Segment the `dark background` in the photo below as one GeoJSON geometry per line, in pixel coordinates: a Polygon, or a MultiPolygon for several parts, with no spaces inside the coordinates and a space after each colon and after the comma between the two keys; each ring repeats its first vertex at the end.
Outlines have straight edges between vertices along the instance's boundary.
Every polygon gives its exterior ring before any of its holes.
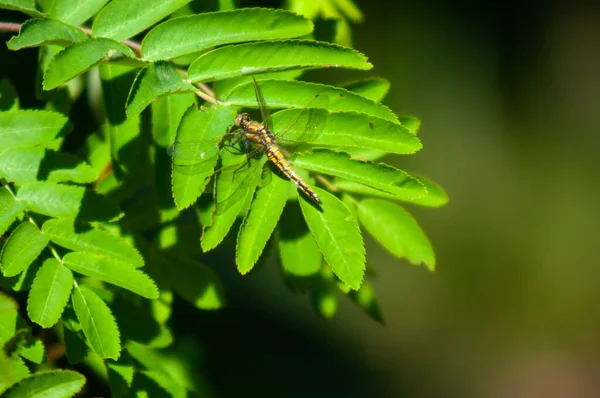
{"type": "MultiPolygon", "coordinates": [[[[218,271],[226,280],[231,307],[218,313],[201,313],[179,302],[173,318],[181,351],[195,354],[216,396],[411,397],[595,397],[600,395],[600,301],[598,261],[600,211],[598,181],[600,137],[600,7],[581,2],[427,1],[357,1],[367,17],[362,24],[353,26],[354,46],[369,57],[375,68],[367,74],[389,78],[393,87],[384,102],[396,112],[414,114],[422,120],[420,136],[425,148],[414,156],[385,159],[405,169],[430,177],[447,189],[451,200],[443,209],[410,208],[429,236],[438,255],[435,274],[390,257],[371,240],[366,240],[368,257],[378,273],[374,282],[387,323],[384,327],[371,320],[342,296],[338,314],[332,321],[323,321],[312,311],[308,298],[288,292],[274,263],[268,263],[243,279],[226,260],[218,271]]],[[[0,73],[16,81],[21,92],[34,83],[35,50],[10,53],[3,47],[0,51],[0,73]]],[[[334,83],[366,75],[336,71],[314,76],[334,83]]]]}

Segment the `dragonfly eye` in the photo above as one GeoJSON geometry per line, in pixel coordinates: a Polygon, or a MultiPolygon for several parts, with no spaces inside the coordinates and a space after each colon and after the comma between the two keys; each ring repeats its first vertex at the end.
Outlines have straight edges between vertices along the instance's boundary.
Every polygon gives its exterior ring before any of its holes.
{"type": "Polygon", "coordinates": [[[241,113],[237,115],[235,121],[235,125],[239,127],[241,126],[242,127],[247,124],[250,120],[250,116],[246,113],[241,113]]]}

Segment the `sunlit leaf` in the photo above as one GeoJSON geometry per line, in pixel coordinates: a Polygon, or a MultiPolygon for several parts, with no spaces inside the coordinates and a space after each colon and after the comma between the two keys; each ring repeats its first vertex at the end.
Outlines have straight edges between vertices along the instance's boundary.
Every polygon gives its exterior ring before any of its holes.
{"type": "Polygon", "coordinates": [[[367,70],[373,68],[365,56],[353,49],[322,42],[295,40],[283,41],[260,42],[222,47],[204,54],[191,64],[188,70],[188,79],[193,82],[201,81],[205,82],[233,77],[248,74],[255,74],[293,69],[307,69],[333,67],[367,70]]]}
{"type": "Polygon", "coordinates": [[[419,181],[427,190],[427,195],[422,197],[416,197],[412,200],[391,194],[353,181],[343,180],[336,180],[335,185],[340,189],[345,191],[364,195],[380,197],[393,200],[402,200],[415,205],[430,207],[439,207],[447,203],[449,199],[447,193],[437,184],[431,180],[424,177],[410,174],[411,176],[419,181]]]}
{"type": "Polygon", "coordinates": [[[86,338],[92,348],[100,357],[105,358],[118,359],[121,349],[119,331],[114,318],[109,308],[101,298],[89,288],[85,286],[75,286],[72,298],[73,307],[86,338]]]}
{"type": "Polygon", "coordinates": [[[71,126],[66,117],[58,113],[46,111],[19,110],[10,112],[0,112],[0,142],[2,142],[2,149],[19,146],[30,146],[44,144],[49,142],[55,138],[61,132],[65,132],[69,130],[71,126]]]}
{"type": "Polygon", "coordinates": [[[131,386],[134,378],[135,369],[133,364],[126,364],[109,362],[107,365],[107,371],[108,381],[112,395],[115,397],[125,397],[131,386]]]}
{"type": "Polygon", "coordinates": [[[11,50],[18,50],[23,48],[34,47],[51,44],[59,45],[64,47],[74,42],[82,41],[87,39],[87,35],[82,31],[75,27],[53,19],[32,19],[25,22],[21,27],[19,36],[14,37],[7,43],[7,47],[11,50]]]}
{"type": "Polygon", "coordinates": [[[381,78],[367,78],[367,79],[356,81],[351,82],[341,85],[345,89],[360,95],[378,102],[382,101],[385,96],[389,90],[390,86],[390,82],[388,80],[381,78]]]}
{"type": "Polygon", "coordinates": [[[123,288],[150,299],[154,299],[158,297],[158,291],[156,285],[146,274],[129,264],[108,256],[93,253],[81,252],[71,252],[64,256],[63,261],[66,266],[77,273],[96,278],[123,288]]]}
{"type": "Polygon", "coordinates": [[[72,397],[82,389],[86,381],[84,376],[73,371],[67,370],[53,370],[51,371],[37,372],[8,389],[3,396],[6,398],[20,398],[24,397],[33,398],[51,397],[54,398],[67,398],[72,397]]]}
{"type": "Polygon", "coordinates": [[[74,251],[94,253],[106,256],[129,264],[135,267],[139,267],[144,264],[144,260],[137,250],[130,245],[124,240],[104,230],[91,227],[77,232],[72,220],[64,219],[52,219],[45,222],[42,227],[42,231],[50,240],[58,245],[74,251]]]}
{"type": "Polygon", "coordinates": [[[316,109],[312,111],[314,119],[324,120],[324,125],[319,128],[319,133],[305,136],[305,124],[301,123],[289,124],[294,120],[298,120],[298,113],[303,110],[289,109],[277,112],[272,115],[275,132],[284,127],[288,127],[286,138],[290,139],[303,138],[315,146],[327,146],[352,149],[359,148],[380,150],[388,153],[411,154],[421,149],[422,145],[418,138],[404,127],[396,123],[364,114],[352,112],[339,112],[322,115],[326,110],[316,109]]]}
{"type": "Polygon", "coordinates": [[[400,258],[404,257],[414,264],[424,263],[431,270],[435,269],[435,256],[431,245],[427,237],[413,217],[401,207],[391,202],[379,199],[365,199],[358,205],[358,216],[361,223],[370,234],[385,248],[393,255],[400,258]]]}
{"type": "Polygon", "coordinates": [[[48,243],[49,239],[41,233],[39,229],[31,222],[24,222],[15,229],[10,236],[3,247],[0,260],[1,269],[4,276],[9,277],[14,276],[20,273],[36,259],[48,243]]]}
{"type": "Polygon", "coordinates": [[[0,190],[0,235],[3,235],[9,227],[16,219],[19,214],[24,210],[26,206],[24,202],[18,200],[10,193],[6,187],[2,187],[0,190]]]}
{"type": "Polygon", "coordinates": [[[228,127],[232,125],[235,117],[235,108],[221,106],[197,109],[193,105],[186,112],[182,119],[177,132],[177,140],[172,150],[173,161],[172,172],[172,181],[173,197],[178,208],[183,209],[191,205],[201,195],[209,181],[218,160],[218,138],[226,133],[228,127]]]}
{"type": "Polygon", "coordinates": [[[8,181],[14,182],[18,184],[22,184],[39,180],[45,180],[57,182],[70,181],[81,183],[86,183],[93,182],[97,177],[93,169],[88,165],[77,158],[73,155],[66,153],[49,151],[39,146],[37,147],[18,147],[10,148],[0,153],[0,175],[8,181]]]}
{"type": "Polygon", "coordinates": [[[93,36],[98,37],[105,37],[120,41],[131,37],[149,27],[175,11],[192,0],[113,0],[97,15],[92,26],[93,36]]]}
{"type": "Polygon", "coordinates": [[[238,42],[292,38],[308,34],[312,29],[312,23],[304,18],[288,11],[254,8],[223,12],[205,13],[171,19],[153,28],[144,39],[142,43],[142,53],[144,58],[151,61],[169,59],[220,45],[238,42]]]}
{"type": "Polygon", "coordinates": [[[129,47],[114,40],[106,38],[92,38],[84,41],[75,43],[66,48],[62,51],[55,55],[49,63],[44,75],[43,86],[44,90],[50,90],[85,72],[99,62],[118,61],[128,62],[134,65],[144,65],[139,61],[135,61],[135,53],[129,47]]]}
{"type": "Polygon", "coordinates": [[[20,11],[33,17],[41,17],[42,15],[35,7],[35,0],[0,0],[0,9],[6,9],[20,11]]]}
{"type": "Polygon", "coordinates": [[[300,199],[301,208],[308,226],[317,244],[334,273],[341,281],[355,290],[359,289],[364,276],[365,266],[365,252],[361,233],[356,221],[348,209],[340,200],[330,193],[318,188],[314,189],[323,202],[320,210],[304,199],[300,199]]]}
{"type": "Polygon", "coordinates": [[[296,156],[293,163],[297,166],[320,173],[336,176],[364,184],[408,200],[426,196],[427,192],[425,188],[419,181],[403,171],[382,163],[375,163],[359,160],[354,160],[344,153],[323,150],[319,150],[311,153],[296,156]]]}
{"type": "Polygon", "coordinates": [[[246,274],[254,267],[265,247],[282,213],[287,200],[288,194],[291,184],[287,178],[269,173],[265,173],[265,177],[261,185],[257,191],[250,210],[243,223],[239,231],[236,249],[236,264],[241,274],[246,274]]]}
{"type": "Polygon", "coordinates": [[[90,221],[110,221],[119,218],[122,214],[118,208],[104,197],[92,191],[86,190],[82,187],[70,185],[57,184],[49,182],[33,182],[24,185],[20,188],[17,195],[17,199],[25,202],[28,208],[32,211],[52,217],[61,218],[78,219],[90,221]]]}
{"type": "Polygon", "coordinates": [[[245,160],[240,164],[239,156],[235,156],[228,152],[224,152],[222,166],[235,166],[237,161],[240,167],[236,168],[223,169],[218,175],[216,181],[215,194],[216,208],[213,216],[211,225],[205,227],[201,239],[201,247],[205,252],[213,249],[223,240],[233,225],[236,219],[240,213],[246,212],[249,207],[256,187],[260,180],[260,172],[266,160],[264,156],[257,160],[253,160],[248,167],[245,160]]]}
{"type": "Polygon", "coordinates": [[[195,91],[195,87],[182,81],[183,76],[168,62],[156,62],[141,70],[136,79],[130,93],[127,103],[127,113],[128,117],[139,114],[152,102],[160,96],[170,93],[191,91],[195,91]]]}
{"type": "Polygon", "coordinates": [[[46,10],[49,15],[59,20],[71,25],[79,25],[86,21],[98,12],[109,0],[52,0],[48,9],[46,10]]]}
{"type": "MultiPolygon", "coordinates": [[[[275,80],[263,80],[258,84],[264,96],[268,101],[268,106],[274,108],[301,108],[307,105],[316,106],[310,101],[318,95],[324,95],[328,96],[327,108],[330,112],[343,111],[353,111],[367,114],[396,122],[397,118],[390,109],[376,102],[342,88],[307,82],[291,80],[287,81],[275,80]]],[[[234,88],[225,98],[225,102],[234,105],[248,107],[258,107],[254,91],[254,85],[252,81],[234,88]]]]}
{"type": "Polygon", "coordinates": [[[51,258],[45,261],[37,273],[28,297],[27,306],[27,311],[31,320],[44,328],[48,328],[54,325],[59,319],[69,298],[73,285],[74,280],[71,271],[55,259],[51,258]]]}

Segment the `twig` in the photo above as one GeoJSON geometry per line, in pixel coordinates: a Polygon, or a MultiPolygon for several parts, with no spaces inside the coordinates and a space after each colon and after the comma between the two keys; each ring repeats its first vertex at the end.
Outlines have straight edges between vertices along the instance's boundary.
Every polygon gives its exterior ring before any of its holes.
{"type": "Polygon", "coordinates": [[[20,31],[21,25],[16,23],[14,23],[0,22],[0,32],[10,32],[19,33],[20,31]]]}

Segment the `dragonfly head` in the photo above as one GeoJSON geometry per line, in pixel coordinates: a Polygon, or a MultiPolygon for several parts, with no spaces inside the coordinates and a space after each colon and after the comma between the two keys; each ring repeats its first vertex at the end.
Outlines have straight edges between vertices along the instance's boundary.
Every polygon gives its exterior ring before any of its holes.
{"type": "Polygon", "coordinates": [[[241,113],[237,115],[235,119],[235,125],[238,127],[242,127],[249,123],[251,119],[250,118],[249,114],[245,113],[241,113]]]}

